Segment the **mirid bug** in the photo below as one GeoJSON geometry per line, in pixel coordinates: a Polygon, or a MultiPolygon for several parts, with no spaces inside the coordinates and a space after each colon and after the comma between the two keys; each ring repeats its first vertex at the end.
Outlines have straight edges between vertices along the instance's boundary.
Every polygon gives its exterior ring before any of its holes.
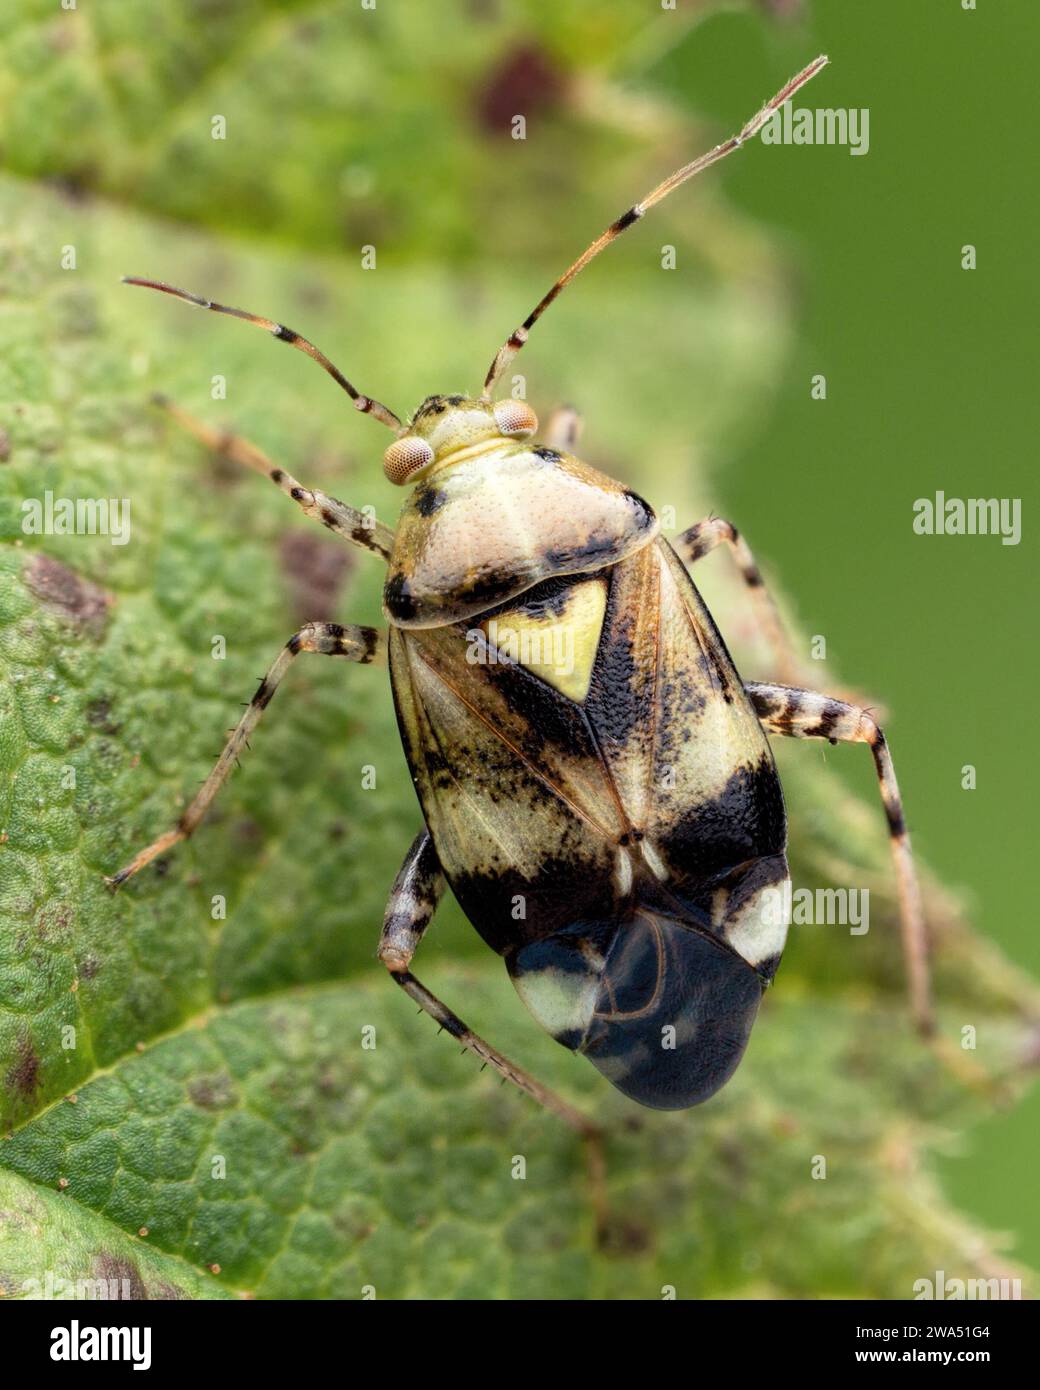
{"type": "Polygon", "coordinates": [[[587,1135],[595,1130],[588,1120],[478,1037],[413,975],[410,964],[447,883],[481,937],[502,956],[519,995],[540,1024],[563,1045],[586,1056],[623,1094],[648,1107],[684,1108],[706,1100],[733,1074],[786,942],[786,819],[768,735],[866,742],[874,758],[895,858],[912,1012],[922,1031],[930,1027],[927,955],[920,901],[894,770],[882,731],[865,708],[789,685],[743,683],[687,569],[721,543],[730,549],[770,639],[781,676],[795,668],[752,552],[732,525],[714,518],[694,525],[670,546],[645,500],[573,456],[578,420],[559,410],[536,445],[537,419],[525,402],[493,399],[496,384],[547,307],[593,257],[677,187],[747,142],[828,60],[820,56],[793,79],[735,135],[669,177],[594,240],[497,351],[479,396],[431,395],[404,425],[391,410],[357,390],[315,345],[278,323],[148,280],[129,280],[258,325],[315,359],[365,412],[395,431],[383,465],[392,482],[410,487],[396,532],[296,479],[243,439],[229,438],[168,407],[200,439],[270,478],[310,516],[384,560],[386,634],[364,627],[311,622],[291,637],[260,684],[213,770],[176,825],[143,849],[109,881],[115,888],[196,829],[296,656],[311,651],[365,663],[387,653],[399,727],[425,821],[391,889],[378,955],[401,987],[466,1047],[587,1135]]]}

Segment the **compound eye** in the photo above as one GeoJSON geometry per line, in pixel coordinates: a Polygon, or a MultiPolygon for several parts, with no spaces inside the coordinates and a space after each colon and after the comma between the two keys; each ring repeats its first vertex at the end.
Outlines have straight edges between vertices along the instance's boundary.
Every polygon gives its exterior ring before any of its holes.
{"type": "Polygon", "coordinates": [[[396,485],[403,485],[412,476],[431,462],[435,456],[431,446],[424,440],[414,436],[406,436],[399,439],[387,448],[384,454],[384,471],[388,479],[396,485]]]}
{"type": "Polygon", "coordinates": [[[523,438],[533,434],[538,425],[537,415],[526,402],[515,400],[505,400],[495,404],[493,408],[494,417],[500,432],[504,435],[523,438]]]}

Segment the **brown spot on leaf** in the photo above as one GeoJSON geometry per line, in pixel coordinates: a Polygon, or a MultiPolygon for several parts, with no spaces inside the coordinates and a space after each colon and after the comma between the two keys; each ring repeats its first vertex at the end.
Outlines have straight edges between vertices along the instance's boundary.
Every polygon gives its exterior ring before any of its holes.
{"type": "Polygon", "coordinates": [[[631,1256],[645,1253],[652,1248],[653,1242],[648,1228],[632,1220],[618,1219],[609,1222],[599,1241],[600,1248],[606,1255],[621,1256],[631,1256]]]}
{"type": "Polygon", "coordinates": [[[28,1033],[23,1033],[16,1046],[15,1059],[6,1073],[6,1083],[9,1089],[24,1100],[30,1100],[35,1096],[40,1084],[41,1062],[28,1033]]]}
{"type": "Polygon", "coordinates": [[[43,32],[44,41],[54,53],[63,54],[84,46],[84,35],[80,26],[68,24],[56,24],[52,23],[44,27],[43,32]]]}
{"type": "Polygon", "coordinates": [[[345,546],[332,544],[319,535],[300,531],[291,531],[285,535],[280,545],[279,558],[290,587],[293,610],[299,622],[331,620],[335,615],[336,603],[346,577],[352,566],[352,556],[345,546]]]}
{"type": "Polygon", "coordinates": [[[319,311],[328,308],[331,302],[328,286],[324,281],[314,280],[298,286],[295,292],[301,306],[309,310],[319,311]]]}
{"type": "Polygon", "coordinates": [[[478,122],[487,132],[498,135],[508,135],[513,117],[521,113],[526,119],[559,103],[566,86],[565,74],[546,50],[539,45],[531,43],[511,47],[494,67],[475,94],[475,109],[478,122]]]}
{"type": "Polygon", "coordinates": [[[188,1085],[188,1095],[193,1103],[203,1109],[222,1109],[233,1105],[237,1099],[230,1075],[222,1072],[196,1078],[188,1085]]]}
{"type": "Polygon", "coordinates": [[[8,462],[11,456],[11,443],[9,433],[4,429],[0,427],[0,463],[4,463],[8,462]]]}
{"type": "Polygon", "coordinates": [[[80,629],[97,638],[102,635],[113,597],[99,586],[77,574],[71,569],[49,555],[38,553],[29,560],[22,574],[28,586],[44,605],[80,629]]]}
{"type": "Polygon", "coordinates": [[[60,943],[68,937],[75,921],[75,912],[72,904],[61,899],[47,904],[38,911],[35,921],[35,934],[39,940],[52,943],[60,943]]]}
{"type": "MultiPolygon", "coordinates": [[[[80,168],[63,173],[46,176],[43,180],[44,184],[59,194],[65,201],[74,206],[83,206],[91,201],[94,191],[92,185],[97,181],[97,171],[89,165],[83,164],[80,168]]],[[[72,26],[58,26],[65,30],[72,26]]]]}
{"type": "Polygon", "coordinates": [[[87,722],[105,734],[114,735],[119,734],[121,726],[113,722],[110,717],[111,704],[108,698],[100,697],[88,702],[85,711],[87,722]]]}
{"type": "Polygon", "coordinates": [[[94,1279],[108,1283],[110,1295],[119,1300],[126,1301],[147,1301],[149,1297],[138,1267],[133,1261],[108,1252],[103,1252],[95,1259],[92,1269],[94,1279]]]}
{"type": "Polygon", "coordinates": [[[317,1074],[317,1086],[320,1093],[324,1096],[334,1096],[344,1093],[344,1081],[339,1069],[336,1064],[330,1062],[323,1065],[317,1074]]]}

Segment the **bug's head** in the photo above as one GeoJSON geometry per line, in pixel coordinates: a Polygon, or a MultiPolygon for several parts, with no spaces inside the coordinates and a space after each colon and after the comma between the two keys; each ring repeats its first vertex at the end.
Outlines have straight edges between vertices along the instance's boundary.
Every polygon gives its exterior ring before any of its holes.
{"type": "Polygon", "coordinates": [[[436,395],[428,397],[417,409],[410,423],[384,453],[384,471],[391,482],[400,485],[411,483],[442,463],[469,455],[469,451],[508,440],[524,439],[535,432],[538,422],[535,413],[525,402],[509,399],[494,402],[457,395],[436,395]]]}

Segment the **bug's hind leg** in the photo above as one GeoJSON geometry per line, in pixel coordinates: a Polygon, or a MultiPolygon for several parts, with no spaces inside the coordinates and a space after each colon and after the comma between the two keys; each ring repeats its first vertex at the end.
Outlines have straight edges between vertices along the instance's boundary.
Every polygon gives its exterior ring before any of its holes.
{"type": "Polygon", "coordinates": [[[584,1137],[600,1133],[598,1128],[585,1116],[491,1047],[417,980],[408,967],[444,891],[445,881],[429,831],[422,831],[413,843],[393,885],[385,915],[378,953],[397,983],[445,1030],[516,1086],[562,1119],[584,1137]]]}
{"type": "Polygon", "coordinates": [[[821,738],[836,742],[864,742],[871,748],[887,818],[899,896],[903,947],[912,1013],[919,1030],[928,1036],[934,1030],[928,957],[928,945],[920,892],[894,768],[884,733],[867,709],[818,693],[782,685],[747,683],[745,688],[767,733],[798,738],[821,738]]]}
{"type": "Polygon", "coordinates": [[[573,406],[563,405],[556,408],[549,417],[543,435],[545,444],[552,448],[572,452],[581,434],[582,417],[573,406]]]}
{"type": "Polygon", "coordinates": [[[312,623],[306,625],[290,638],[262,680],[209,775],[175,826],[138,852],[129,863],[106,881],[114,890],[155,858],[192,834],[230,774],[245,744],[294,659],[303,651],[343,657],[362,664],[372,662],[386,645],[383,636],[375,629],[353,625],[343,626],[333,623],[312,623]]]}
{"type": "Polygon", "coordinates": [[[425,829],[416,837],[395,880],[386,908],[378,955],[402,989],[445,1030],[497,1072],[570,1126],[584,1141],[589,1174],[591,1204],[599,1243],[605,1243],[608,1234],[605,1166],[601,1131],[591,1120],[491,1047],[416,979],[408,967],[444,893],[445,881],[431,836],[425,829]]]}
{"type": "Polygon", "coordinates": [[[378,956],[391,973],[405,972],[436,910],[445,889],[445,879],[429,832],[425,830],[416,836],[396,877],[389,897],[378,949],[378,956]]]}
{"type": "Polygon", "coordinates": [[[152,399],[183,428],[213,452],[251,469],[269,478],[309,516],[352,543],[388,559],[393,545],[394,533],[382,523],[372,522],[357,510],[319,490],[304,487],[286,470],[276,465],[255,445],[240,436],[218,430],[186,412],[161,394],[152,399]]]}
{"type": "Polygon", "coordinates": [[[783,682],[797,683],[802,677],[802,670],[773,598],[765,584],[759,567],[747,542],[733,524],[721,518],[712,517],[697,523],[681,534],[676,542],[676,548],[688,568],[722,544],[727,546],[752,599],[758,623],[772,654],[776,673],[783,682]]]}

